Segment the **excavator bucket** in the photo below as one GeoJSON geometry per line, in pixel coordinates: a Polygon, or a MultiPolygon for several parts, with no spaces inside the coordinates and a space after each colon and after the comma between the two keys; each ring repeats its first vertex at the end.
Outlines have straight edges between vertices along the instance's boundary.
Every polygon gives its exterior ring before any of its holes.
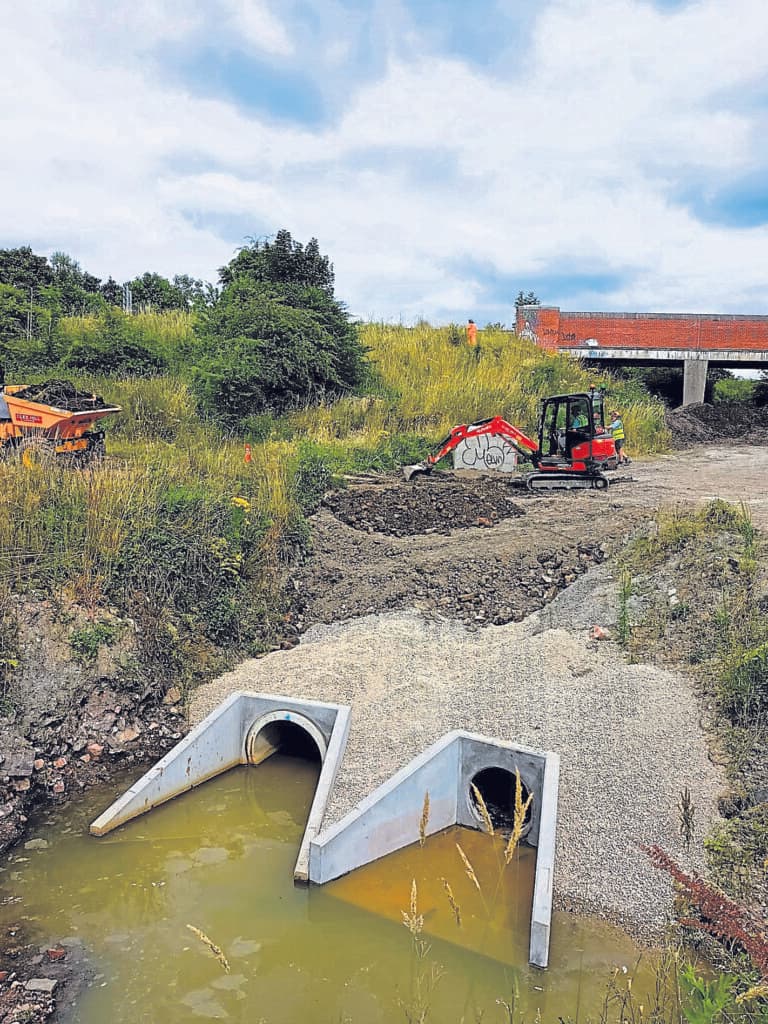
{"type": "Polygon", "coordinates": [[[432,466],[425,462],[401,467],[406,482],[410,482],[413,477],[419,474],[427,474],[431,472],[432,466]]]}

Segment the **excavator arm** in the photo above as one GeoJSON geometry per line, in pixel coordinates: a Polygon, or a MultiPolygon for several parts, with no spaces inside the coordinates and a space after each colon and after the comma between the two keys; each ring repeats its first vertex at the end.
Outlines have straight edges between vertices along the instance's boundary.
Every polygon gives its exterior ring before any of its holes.
{"type": "Polygon", "coordinates": [[[509,423],[500,416],[496,416],[471,425],[460,425],[453,428],[450,433],[439,445],[436,450],[421,463],[403,467],[404,477],[408,481],[417,473],[429,473],[437,463],[464,441],[486,435],[491,435],[501,437],[515,448],[523,459],[538,465],[539,449],[538,444],[516,427],[509,423]]]}

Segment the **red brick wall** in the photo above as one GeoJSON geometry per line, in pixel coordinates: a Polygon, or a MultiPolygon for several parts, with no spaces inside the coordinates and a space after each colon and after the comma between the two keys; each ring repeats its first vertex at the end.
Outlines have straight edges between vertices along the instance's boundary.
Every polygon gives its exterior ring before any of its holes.
{"type": "Polygon", "coordinates": [[[517,317],[517,332],[524,335],[527,323],[542,348],[583,347],[587,339],[596,339],[600,347],[725,350],[768,350],[768,316],[735,316],[704,314],[625,314],[561,312],[553,307],[520,307],[517,317]]]}
{"type": "Polygon", "coordinates": [[[560,311],[557,307],[528,306],[517,308],[517,334],[522,337],[528,337],[537,342],[541,347],[555,351],[560,346],[560,311]]]}

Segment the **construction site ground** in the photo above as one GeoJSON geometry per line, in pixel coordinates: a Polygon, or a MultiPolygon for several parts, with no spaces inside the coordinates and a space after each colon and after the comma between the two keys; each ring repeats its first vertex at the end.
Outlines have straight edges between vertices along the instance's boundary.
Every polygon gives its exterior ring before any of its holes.
{"type": "Polygon", "coordinates": [[[191,711],[194,724],[235,689],[263,690],[351,704],[353,714],[349,745],[325,821],[336,820],[385,779],[450,728],[464,728],[559,752],[563,760],[555,886],[557,906],[596,912],[645,937],[656,936],[671,912],[671,884],[651,868],[637,844],[659,842],[683,862],[701,867],[701,852],[688,856],[679,842],[677,801],[684,786],[690,786],[701,838],[714,817],[725,777],[700,726],[701,709],[689,678],[654,664],[629,664],[618,644],[591,639],[592,626],[614,630],[619,603],[611,559],[660,506],[720,499],[750,505],[755,526],[768,529],[768,447],[732,447],[720,442],[633,464],[625,472],[634,478],[607,491],[531,495],[511,489],[503,476],[437,475],[407,485],[394,476],[355,483],[331,496],[311,521],[314,553],[288,580],[296,601],[291,623],[297,647],[245,663],[194,693],[191,711]]]}
{"type": "Polygon", "coordinates": [[[579,491],[532,495],[510,485],[503,475],[491,478],[465,473],[417,477],[408,485],[395,474],[333,493],[312,520],[313,556],[291,578],[298,605],[293,620],[298,633],[315,623],[329,623],[370,613],[411,608],[481,626],[517,621],[544,605],[588,568],[612,553],[660,506],[718,498],[749,505],[756,526],[768,527],[768,447],[728,447],[723,445],[696,447],[651,460],[636,461],[612,477],[631,475],[632,481],[614,485],[607,492],[579,491]]]}

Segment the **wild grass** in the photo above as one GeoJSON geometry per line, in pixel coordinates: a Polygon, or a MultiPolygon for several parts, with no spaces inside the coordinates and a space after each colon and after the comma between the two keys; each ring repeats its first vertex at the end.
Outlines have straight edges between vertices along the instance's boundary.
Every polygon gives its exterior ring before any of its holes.
{"type": "Polygon", "coordinates": [[[227,975],[231,972],[230,965],[221,948],[217,945],[200,929],[188,923],[187,928],[206,946],[222,967],[227,975]]]}
{"type": "MultiPolygon", "coordinates": [[[[99,604],[111,601],[141,625],[157,671],[176,674],[187,657],[211,665],[213,647],[257,651],[267,645],[281,602],[279,567],[308,546],[305,515],[315,510],[325,490],[344,474],[386,470],[419,460],[454,425],[499,413],[530,432],[535,426],[541,396],[602,383],[566,357],[547,353],[502,331],[481,331],[481,356],[476,360],[447,328],[368,325],[361,328],[372,366],[367,394],[297,410],[278,418],[264,413],[245,421],[236,435],[202,415],[180,368],[194,328],[191,313],[143,313],[131,318],[131,329],[161,353],[177,375],[120,379],[67,374],[75,383],[122,407],[122,414],[106,420],[108,458],[98,470],[22,470],[13,463],[0,464],[0,587],[50,594],[60,587],[89,610],[96,621],[99,604]],[[244,462],[244,443],[252,443],[252,460],[244,462]]],[[[667,441],[661,409],[655,402],[622,401],[616,393],[634,451],[662,449],[667,441]]],[[[98,318],[76,317],[61,321],[62,337],[71,340],[93,338],[103,328],[98,318]]],[[[9,638],[3,663],[12,666],[16,658],[9,638]]]]}
{"type": "Polygon", "coordinates": [[[449,329],[422,324],[414,328],[369,323],[361,331],[374,371],[369,395],[363,398],[346,398],[332,404],[318,406],[289,415],[285,423],[296,432],[311,436],[317,443],[332,444],[342,439],[354,447],[374,448],[386,438],[404,434],[440,439],[457,423],[467,423],[499,414],[529,432],[535,432],[540,400],[548,395],[588,389],[591,384],[607,386],[611,402],[622,410],[629,446],[636,454],[665,451],[671,438],[664,422],[663,405],[650,399],[640,401],[622,384],[602,375],[592,373],[568,356],[544,352],[539,346],[502,331],[480,331],[481,358],[477,359],[463,344],[454,344],[449,329]]]}
{"type": "MultiPolygon", "coordinates": [[[[195,315],[181,310],[170,310],[162,312],[139,312],[130,317],[131,334],[162,356],[168,365],[174,367],[179,366],[193,338],[195,315]]],[[[103,318],[96,316],[69,316],[61,319],[57,325],[56,332],[65,349],[78,341],[95,342],[103,329],[103,318]]]]}
{"type": "Polygon", "coordinates": [[[170,443],[157,441],[135,443],[92,469],[78,469],[59,463],[47,468],[0,463],[0,586],[53,599],[60,594],[84,607],[96,622],[101,607],[114,605],[137,624],[142,670],[157,681],[171,678],[182,687],[202,674],[225,667],[228,652],[259,653],[277,627],[281,602],[275,570],[292,544],[301,546],[306,541],[292,491],[291,468],[281,454],[265,446],[250,465],[244,464],[242,444],[221,438],[214,446],[204,434],[170,443]]]}

